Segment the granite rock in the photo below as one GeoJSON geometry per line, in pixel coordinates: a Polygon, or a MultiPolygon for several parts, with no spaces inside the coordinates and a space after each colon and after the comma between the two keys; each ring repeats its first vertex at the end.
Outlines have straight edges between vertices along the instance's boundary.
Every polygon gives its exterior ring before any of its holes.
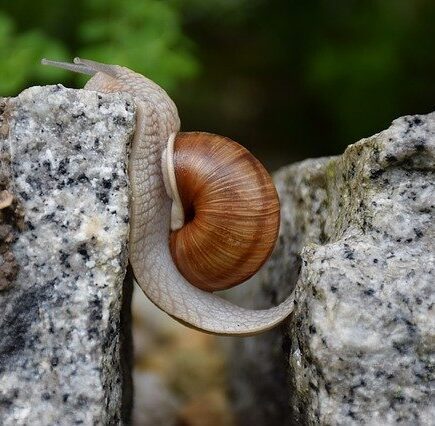
{"type": "Polygon", "coordinates": [[[0,296],[0,425],[23,425],[120,424],[123,405],[127,404],[125,388],[128,378],[123,370],[122,353],[122,305],[128,305],[128,293],[122,288],[127,264],[128,212],[128,181],[126,169],[129,141],[134,130],[135,114],[132,100],[129,96],[68,89],[58,86],[32,87],[15,98],[3,99],[0,103],[0,189],[13,195],[13,203],[0,210],[0,278],[2,282],[0,296]],[[16,273],[2,274],[5,257],[16,264],[16,273]]]}
{"type": "Polygon", "coordinates": [[[258,307],[280,302],[295,287],[295,311],[282,328],[257,337],[235,340],[228,344],[233,368],[231,374],[235,405],[242,424],[252,424],[249,419],[258,418],[257,426],[266,425],[271,406],[278,424],[432,424],[435,414],[430,385],[434,379],[434,249],[434,227],[435,113],[427,115],[408,116],[395,120],[389,129],[352,145],[339,157],[309,160],[282,169],[274,175],[282,205],[282,222],[278,244],[270,261],[260,275],[260,286],[251,290],[242,288],[234,298],[241,300],[249,291],[258,307]]]}

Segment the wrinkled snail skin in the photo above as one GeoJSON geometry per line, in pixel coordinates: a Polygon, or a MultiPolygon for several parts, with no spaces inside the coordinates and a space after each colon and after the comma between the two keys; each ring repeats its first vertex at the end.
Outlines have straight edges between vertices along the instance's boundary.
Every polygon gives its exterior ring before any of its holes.
{"type": "Polygon", "coordinates": [[[178,133],[180,124],[176,107],[164,90],[150,80],[122,66],[102,64],[76,58],[73,65],[44,60],[44,64],[53,65],[93,76],[85,86],[85,89],[108,93],[113,92],[126,92],[134,97],[136,105],[136,127],[129,162],[129,174],[131,188],[129,258],[138,284],[152,302],[175,319],[191,327],[215,334],[230,335],[251,335],[270,329],[287,317],[293,311],[293,294],[277,307],[263,310],[252,310],[239,307],[215,295],[192,286],[179,272],[171,256],[169,245],[172,200],[168,197],[163,178],[161,162],[162,154],[171,135],[178,133]]]}

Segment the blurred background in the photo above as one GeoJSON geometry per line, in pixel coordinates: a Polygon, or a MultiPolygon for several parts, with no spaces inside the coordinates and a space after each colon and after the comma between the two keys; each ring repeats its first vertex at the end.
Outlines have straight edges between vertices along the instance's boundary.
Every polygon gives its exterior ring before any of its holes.
{"type": "MultiPolygon", "coordinates": [[[[69,61],[76,56],[127,66],[155,80],[167,90],[178,106],[184,130],[204,130],[229,136],[246,146],[272,171],[286,164],[307,158],[341,153],[347,145],[386,128],[393,119],[405,114],[426,113],[434,110],[435,89],[434,80],[435,2],[431,0],[314,0],[307,2],[291,0],[58,0],[0,0],[0,96],[15,95],[28,86],[61,83],[68,87],[82,87],[87,78],[67,72],[39,65],[41,57],[69,61]]],[[[236,424],[231,411],[225,376],[225,360],[215,339],[180,326],[160,313],[137,291],[134,297],[135,345],[136,425],[231,425],[236,424]]]]}
{"type": "Polygon", "coordinates": [[[207,130],[231,137],[251,149],[271,171],[287,163],[310,157],[338,154],[350,143],[384,129],[395,118],[405,114],[426,113],[433,109],[435,64],[435,2],[431,0],[314,0],[307,2],[292,0],[42,0],[35,2],[24,0],[0,0],[0,94],[14,95],[30,85],[62,82],[65,86],[80,87],[86,78],[38,65],[41,56],[66,61],[78,56],[127,66],[153,79],[165,87],[178,105],[184,130],[207,130]]]}

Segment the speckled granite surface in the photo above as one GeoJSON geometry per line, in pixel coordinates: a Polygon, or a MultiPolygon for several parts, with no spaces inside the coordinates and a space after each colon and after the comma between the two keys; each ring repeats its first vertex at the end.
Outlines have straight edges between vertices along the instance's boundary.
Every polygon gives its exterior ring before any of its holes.
{"type": "Polygon", "coordinates": [[[229,346],[232,354],[234,399],[242,424],[250,424],[244,418],[259,418],[258,426],[267,424],[267,411],[272,404],[281,416],[281,424],[383,424],[432,425],[435,417],[435,405],[430,393],[434,378],[435,345],[434,300],[434,223],[435,113],[425,116],[401,117],[387,130],[350,146],[342,156],[330,159],[310,160],[282,169],[275,176],[282,204],[282,225],[279,242],[272,259],[263,273],[261,287],[254,291],[257,306],[281,300],[296,283],[296,305],[294,314],[278,333],[233,341],[229,346]],[[281,380],[249,380],[253,370],[279,378],[286,374],[288,382],[281,380]],[[277,404],[273,395],[286,395],[287,407],[277,404]],[[276,361],[284,358],[276,355],[283,350],[288,362],[276,361]],[[264,392],[264,383],[268,383],[268,391],[264,392]]]}
{"type": "MultiPolygon", "coordinates": [[[[134,107],[129,96],[99,94],[92,92],[73,90],[58,86],[32,87],[15,98],[3,100],[0,131],[1,173],[2,183],[15,197],[14,205],[24,213],[21,228],[17,228],[12,249],[19,266],[18,275],[0,294],[0,425],[26,425],[119,424],[122,399],[122,379],[120,360],[120,315],[127,255],[128,219],[128,183],[126,171],[127,147],[134,128],[134,107]]],[[[2,214],[13,216],[15,212],[3,209],[2,214]]]]}
{"type": "MultiPolygon", "coordinates": [[[[274,178],[281,202],[281,220],[279,240],[272,255],[261,272],[255,276],[254,282],[245,284],[228,291],[228,297],[242,306],[265,308],[284,300],[295,287],[301,267],[300,251],[309,241],[318,241],[322,238],[325,219],[324,213],[325,191],[324,165],[329,159],[316,159],[302,162],[288,167],[275,174],[274,178]]],[[[222,338],[221,342],[229,355],[229,378],[233,396],[232,401],[241,426],[295,425],[289,402],[292,392],[288,385],[288,356],[290,341],[288,334],[288,325],[293,316],[279,327],[257,336],[241,338],[222,338]]]]}

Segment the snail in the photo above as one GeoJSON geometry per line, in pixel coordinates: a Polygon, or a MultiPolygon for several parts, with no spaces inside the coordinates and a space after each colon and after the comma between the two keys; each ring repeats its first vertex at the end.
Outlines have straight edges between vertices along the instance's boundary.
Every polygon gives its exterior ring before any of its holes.
{"type": "Polygon", "coordinates": [[[42,64],[58,67],[92,76],[83,89],[107,93],[126,92],[133,96],[136,106],[136,125],[128,166],[130,185],[130,218],[129,259],[136,281],[149,299],[162,310],[183,324],[209,333],[227,335],[252,335],[270,329],[287,317],[293,310],[293,293],[278,306],[262,310],[245,309],[219,297],[213,291],[231,287],[244,281],[255,273],[270,255],[278,235],[279,221],[279,202],[272,180],[259,161],[243,147],[227,138],[202,132],[180,133],[180,122],[176,106],[164,90],[154,82],[128,68],[75,58],[73,64],[42,59],[42,64]]]}

